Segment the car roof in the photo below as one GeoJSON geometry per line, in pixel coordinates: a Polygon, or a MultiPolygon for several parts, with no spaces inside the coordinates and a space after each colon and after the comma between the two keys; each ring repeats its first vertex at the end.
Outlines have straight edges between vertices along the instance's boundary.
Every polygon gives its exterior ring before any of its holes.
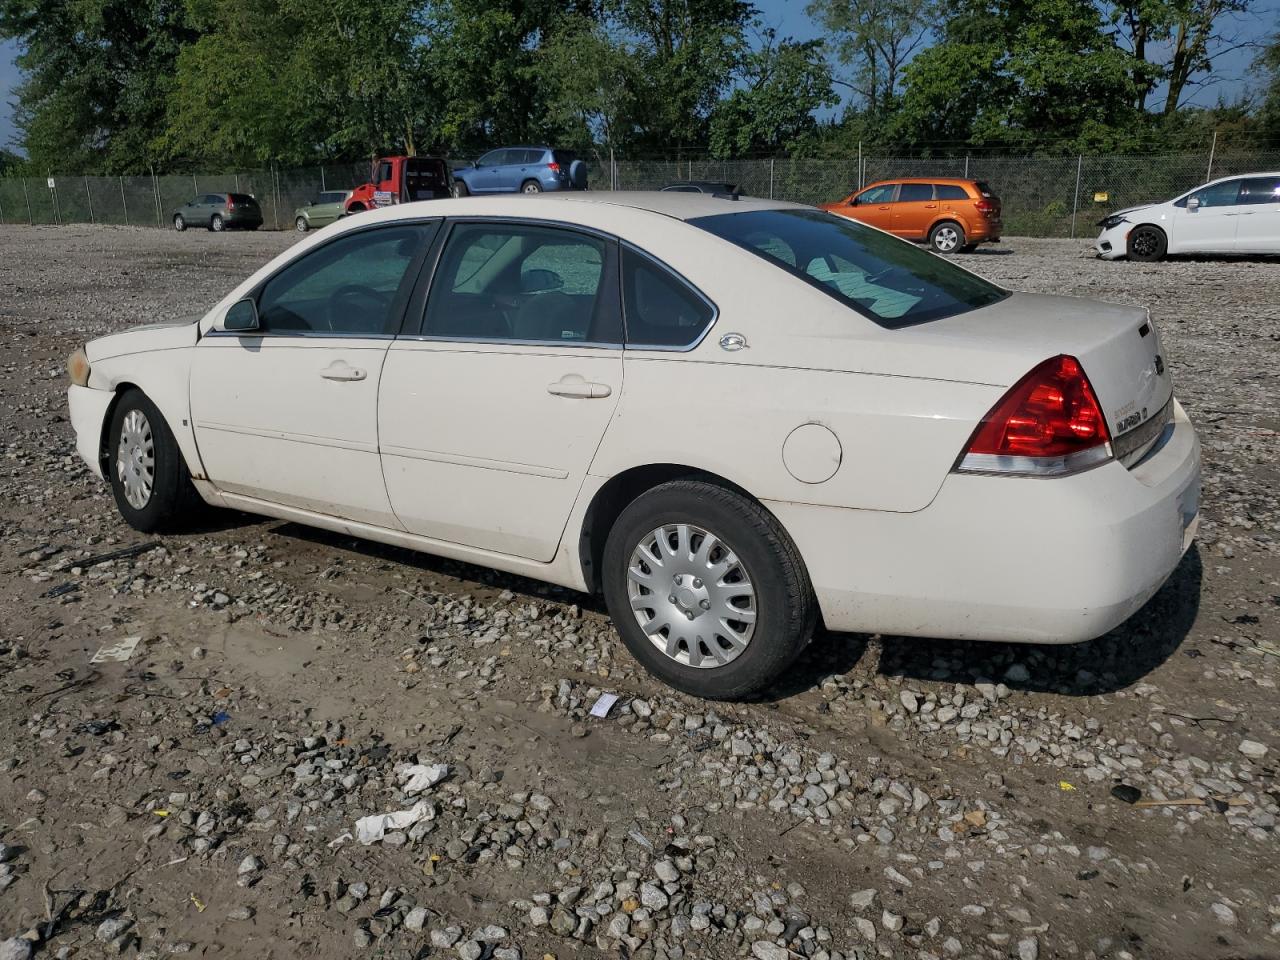
{"type": "Polygon", "coordinates": [[[966,185],[977,184],[977,180],[973,178],[937,177],[898,177],[879,180],[867,184],[867,187],[892,183],[924,183],[935,184],[966,185]]]}
{"type": "Polygon", "coordinates": [[[631,211],[660,215],[677,220],[690,220],[706,216],[780,209],[814,210],[806,205],[783,201],[744,197],[735,200],[725,195],[646,191],[572,191],[528,195],[510,194],[429,200],[395,205],[364,213],[347,221],[354,225],[365,222],[443,216],[518,217],[524,215],[540,219],[571,221],[597,220],[601,211],[612,211],[620,217],[631,211]]]}

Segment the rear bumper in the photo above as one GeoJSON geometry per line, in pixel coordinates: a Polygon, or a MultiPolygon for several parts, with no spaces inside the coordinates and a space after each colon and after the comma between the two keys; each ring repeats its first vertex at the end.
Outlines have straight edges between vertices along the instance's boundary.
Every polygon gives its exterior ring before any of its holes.
{"type": "Polygon", "coordinates": [[[225,217],[225,221],[226,225],[236,227],[261,226],[264,221],[260,212],[242,212],[235,211],[228,213],[225,217]]]}
{"type": "Polygon", "coordinates": [[[1143,606],[1173,572],[1193,538],[1198,524],[1200,449],[1194,430],[1182,407],[1175,405],[1174,420],[1155,449],[1131,470],[1112,462],[1069,478],[1040,479],[949,475],[932,504],[916,513],[893,513],[778,503],[769,504],[795,540],[808,567],[827,626],[835,630],[960,639],[1041,643],[1068,643],[1089,640],[1115,628],[1143,606]]]}
{"type": "Polygon", "coordinates": [[[106,414],[115,395],[111,391],[73,385],[68,388],[69,418],[75,434],[76,451],[96,476],[103,477],[100,455],[106,414]]]}

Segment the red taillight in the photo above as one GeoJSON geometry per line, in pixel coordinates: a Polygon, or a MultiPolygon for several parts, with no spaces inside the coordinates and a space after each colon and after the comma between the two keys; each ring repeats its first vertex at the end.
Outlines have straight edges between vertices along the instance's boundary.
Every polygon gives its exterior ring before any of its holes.
{"type": "Polygon", "coordinates": [[[979,199],[976,204],[976,209],[985,215],[990,215],[996,212],[998,208],[996,204],[990,200],[986,199],[979,199]]]}
{"type": "Polygon", "coordinates": [[[547,168],[553,173],[558,174],[560,170],[560,165],[556,162],[551,162],[547,164],[547,168]]]}
{"type": "Polygon", "coordinates": [[[235,203],[233,198],[231,195],[227,195],[226,200],[226,206],[228,210],[233,210],[235,207],[235,203]]]}
{"type": "Polygon", "coordinates": [[[1012,387],[982,420],[955,468],[964,472],[997,473],[1045,476],[1069,473],[1110,459],[1109,433],[1101,408],[1085,373],[1074,357],[1061,355],[1042,362],[1012,387]]]}

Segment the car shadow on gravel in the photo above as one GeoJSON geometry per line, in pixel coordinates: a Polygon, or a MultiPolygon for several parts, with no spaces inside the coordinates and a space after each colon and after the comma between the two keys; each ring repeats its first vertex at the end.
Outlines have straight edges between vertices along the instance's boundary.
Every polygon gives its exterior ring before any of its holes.
{"type": "MultiPolygon", "coordinates": [[[[1070,645],[1042,645],[955,641],[938,641],[886,636],[878,670],[883,675],[948,683],[975,684],[980,682],[1005,683],[1010,689],[1082,697],[1109,694],[1137,683],[1177,653],[1195,623],[1200,605],[1203,566],[1197,547],[1193,544],[1161,590],[1125,623],[1096,640],[1070,645]]],[[[1185,650],[1187,656],[1199,656],[1198,650],[1185,650]]]]}

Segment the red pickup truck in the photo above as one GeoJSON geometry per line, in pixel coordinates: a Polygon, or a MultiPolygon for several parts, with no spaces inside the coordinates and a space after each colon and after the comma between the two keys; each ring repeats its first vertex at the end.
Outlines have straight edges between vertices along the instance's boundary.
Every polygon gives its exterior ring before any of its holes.
{"type": "Polygon", "coordinates": [[[372,166],[371,181],[355,188],[347,199],[345,211],[350,214],[394,204],[447,197],[451,195],[451,177],[448,165],[443,159],[431,157],[392,156],[376,160],[372,166]]]}

